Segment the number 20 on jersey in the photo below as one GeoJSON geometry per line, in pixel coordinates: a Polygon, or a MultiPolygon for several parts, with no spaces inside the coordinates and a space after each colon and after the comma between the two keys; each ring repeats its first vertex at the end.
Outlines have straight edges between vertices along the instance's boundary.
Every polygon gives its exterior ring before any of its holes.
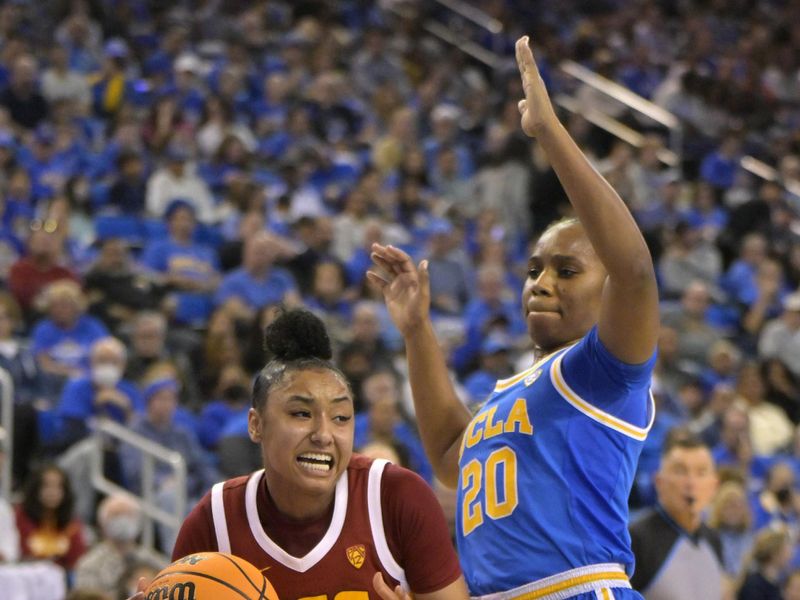
{"type": "Polygon", "coordinates": [[[491,452],[485,460],[472,459],[461,468],[461,486],[464,491],[462,505],[462,533],[465,537],[484,522],[484,515],[495,520],[506,517],[513,513],[518,503],[517,476],[517,459],[515,451],[506,445],[491,452]]]}

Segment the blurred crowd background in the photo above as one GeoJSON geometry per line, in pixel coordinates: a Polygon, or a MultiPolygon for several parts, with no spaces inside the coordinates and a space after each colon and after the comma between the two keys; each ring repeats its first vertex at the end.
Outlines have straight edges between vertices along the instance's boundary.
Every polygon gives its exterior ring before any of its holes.
{"type": "MultiPolygon", "coordinates": [[[[449,24],[442,3],[407,0],[274,1],[12,0],[0,3],[0,364],[14,380],[14,440],[4,448],[13,466],[13,509],[0,503],[0,559],[47,558],[71,573],[70,585],[129,593],[138,572],[159,567],[138,545],[140,508],[122,496],[97,494],[88,483],[85,454],[92,416],[105,416],[186,457],[189,506],[216,481],[258,469],[261,459],[245,432],[250,382],[265,361],[261,335],[280,305],[304,305],[323,317],[357,397],[356,448],[406,464],[431,482],[451,516],[453,497],[434,481],[417,436],[404,370],[403,347],[380,299],[364,280],[372,242],[391,243],[430,263],[434,319],[464,403],[477,406],[499,380],[530,365],[531,354],[518,300],[531,243],[550,221],[570,213],[564,193],[535,143],[521,135],[516,104],[522,96],[512,48],[517,37],[528,33],[550,93],[573,99],[561,121],[631,208],[653,252],[662,298],[662,330],[653,389],[659,411],[641,460],[631,503],[634,512],[655,502],[652,479],[666,434],[677,425],[690,428],[711,446],[723,481],[708,520],[722,534],[726,571],[737,576],[756,530],[780,523],[796,535],[800,524],[800,3],[788,0],[628,0],[579,1],[491,0],[474,4],[499,28],[462,29],[455,45],[432,33],[429,23],[449,24]],[[652,101],[679,118],[680,136],[564,73],[558,66],[567,58],[652,101]],[[586,120],[588,110],[597,110],[642,134],[633,146],[586,120]],[[743,156],[768,166],[768,177],[742,167],[743,156]],[[475,49],[491,53],[492,63],[476,59],[475,49]]],[[[142,455],[126,444],[108,444],[104,465],[107,478],[135,492],[141,484],[142,455]]],[[[157,503],[175,505],[175,482],[167,469],[155,468],[157,503]]],[[[173,533],[159,527],[155,549],[169,555],[173,533]]]]}

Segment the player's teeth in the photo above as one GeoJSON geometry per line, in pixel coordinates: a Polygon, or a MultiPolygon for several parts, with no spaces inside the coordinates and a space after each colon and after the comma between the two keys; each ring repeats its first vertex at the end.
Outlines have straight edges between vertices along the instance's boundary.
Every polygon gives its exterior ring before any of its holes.
{"type": "Polygon", "coordinates": [[[327,454],[319,453],[305,453],[299,456],[300,459],[306,459],[318,461],[331,462],[333,460],[331,456],[327,454]]]}
{"type": "Polygon", "coordinates": [[[309,462],[300,461],[300,464],[305,468],[311,470],[323,472],[328,472],[331,468],[330,464],[309,463],[309,462]]]}
{"type": "Polygon", "coordinates": [[[305,453],[297,457],[298,462],[306,469],[321,472],[327,472],[331,470],[333,462],[333,459],[330,455],[321,453],[305,453]]]}

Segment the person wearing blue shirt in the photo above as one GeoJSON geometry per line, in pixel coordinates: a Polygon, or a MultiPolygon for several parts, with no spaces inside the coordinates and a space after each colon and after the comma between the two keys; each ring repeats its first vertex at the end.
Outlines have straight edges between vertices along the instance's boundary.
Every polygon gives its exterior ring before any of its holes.
{"type": "Polygon", "coordinates": [[[702,179],[718,189],[728,189],[733,186],[738,169],[741,156],[741,142],[736,134],[730,134],[723,139],[719,148],[705,157],[700,165],[700,174],[702,179]]]}
{"type": "Polygon", "coordinates": [[[88,433],[87,425],[90,418],[96,416],[106,417],[123,424],[129,422],[135,413],[141,414],[144,410],[144,404],[140,391],[132,382],[122,379],[127,355],[124,345],[117,338],[105,337],[95,342],[91,348],[91,367],[88,375],[75,378],[68,381],[63,390],[59,404],[54,410],[59,429],[58,435],[48,445],[65,448],[82,438],[88,433]]]}
{"type": "Polygon", "coordinates": [[[218,391],[215,395],[218,399],[211,401],[204,406],[197,420],[196,429],[200,443],[209,451],[215,450],[221,436],[230,422],[238,417],[247,415],[250,404],[249,381],[243,369],[237,364],[231,364],[226,366],[221,370],[217,387],[218,391]]]}
{"type": "Polygon", "coordinates": [[[469,374],[464,381],[464,388],[468,393],[472,402],[479,403],[491,394],[495,387],[495,383],[500,379],[505,379],[513,374],[513,366],[508,355],[511,348],[510,340],[501,335],[489,335],[481,345],[480,368],[469,374]]]}
{"type": "Polygon", "coordinates": [[[214,303],[217,307],[224,305],[236,315],[244,319],[252,319],[258,310],[265,305],[283,303],[290,306],[300,304],[300,298],[294,278],[289,271],[273,265],[283,249],[282,244],[272,235],[263,230],[248,237],[244,244],[242,266],[223,277],[214,297],[214,303]]]}
{"type": "MultiPolygon", "coordinates": [[[[174,378],[167,377],[152,381],[142,392],[146,406],[144,414],[130,426],[134,432],[183,456],[186,462],[186,475],[187,511],[206,490],[218,480],[218,474],[200,444],[195,433],[175,421],[179,388],[178,382],[174,378]]],[[[156,502],[163,510],[171,511],[174,506],[177,496],[176,483],[171,477],[171,471],[166,463],[160,461],[155,464],[156,502]]],[[[127,487],[133,490],[140,490],[143,467],[141,451],[124,443],[120,450],[122,468],[127,487]]],[[[170,554],[177,532],[168,526],[159,526],[159,535],[163,552],[170,554]]]]}
{"type": "Polygon", "coordinates": [[[407,467],[418,474],[429,483],[433,484],[433,471],[418,437],[412,426],[404,419],[401,413],[399,380],[395,372],[385,369],[379,369],[367,376],[361,384],[362,393],[367,407],[367,411],[356,414],[354,428],[354,448],[359,449],[374,441],[383,441],[402,450],[408,461],[407,467]]]}
{"type": "Polygon", "coordinates": [[[476,287],[473,298],[465,305],[463,319],[466,329],[466,337],[463,344],[454,353],[454,366],[458,372],[466,372],[473,366],[479,354],[482,338],[494,330],[501,331],[513,339],[524,334],[526,329],[516,301],[508,294],[505,284],[505,275],[501,266],[495,265],[486,265],[479,268],[476,275],[476,287]]]}
{"type": "Polygon", "coordinates": [[[187,324],[203,322],[209,317],[212,309],[212,292],[217,288],[219,281],[219,271],[218,258],[212,248],[193,241],[196,225],[196,211],[191,203],[182,199],[175,199],[169,203],[165,212],[169,234],[168,239],[155,239],[145,246],[141,259],[142,264],[164,276],[165,283],[171,286],[174,291],[175,312],[174,317],[179,322],[187,324]]]}
{"type": "Polygon", "coordinates": [[[98,320],[86,314],[86,300],[78,284],[71,280],[58,280],[47,287],[44,292],[44,296],[48,316],[35,324],[31,336],[31,349],[43,373],[58,378],[81,375],[88,369],[90,348],[95,341],[109,335],[106,327],[98,320]]]}
{"type": "Polygon", "coordinates": [[[653,263],[647,245],[624,202],[589,162],[558,120],[532,55],[526,36],[517,41],[516,50],[525,96],[518,105],[525,134],[536,139],[562,183],[576,216],[550,225],[533,246],[521,299],[524,317],[535,352],[535,364],[513,377],[498,382],[483,407],[473,416],[456,395],[430,316],[430,286],[426,260],[416,266],[407,254],[392,246],[372,245],[376,268],[367,275],[382,294],[405,343],[408,370],[421,437],[437,478],[457,491],[457,546],[470,595],[504,599],[531,597],[587,600],[601,598],[642,599],[629,582],[635,564],[628,527],[628,501],[638,458],[656,412],[649,390],[659,329],[658,293],[653,263]]]}

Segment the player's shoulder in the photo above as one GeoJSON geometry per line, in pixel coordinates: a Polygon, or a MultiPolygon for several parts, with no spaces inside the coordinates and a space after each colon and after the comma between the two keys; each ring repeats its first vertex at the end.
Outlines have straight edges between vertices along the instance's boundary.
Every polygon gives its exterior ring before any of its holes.
{"type": "Polygon", "coordinates": [[[203,501],[210,504],[213,491],[215,487],[221,484],[222,488],[222,494],[223,498],[226,498],[240,494],[244,494],[250,479],[256,473],[252,473],[240,476],[219,482],[208,491],[203,498],[203,501]]]}
{"type": "Polygon", "coordinates": [[[347,469],[349,473],[359,474],[367,472],[371,469],[374,460],[357,453],[352,453],[347,469]]]}
{"type": "Polygon", "coordinates": [[[389,462],[384,468],[381,485],[381,496],[389,505],[396,503],[398,509],[402,512],[425,510],[432,505],[439,505],[430,485],[417,473],[407,468],[389,462]]]}
{"type": "MultiPolygon", "coordinates": [[[[420,476],[416,473],[404,467],[385,461],[381,461],[384,465],[381,476],[381,486],[383,490],[422,486],[429,488],[427,482],[420,476]]],[[[358,475],[368,475],[376,461],[360,454],[354,453],[351,458],[348,469],[351,473],[358,475]]]]}

